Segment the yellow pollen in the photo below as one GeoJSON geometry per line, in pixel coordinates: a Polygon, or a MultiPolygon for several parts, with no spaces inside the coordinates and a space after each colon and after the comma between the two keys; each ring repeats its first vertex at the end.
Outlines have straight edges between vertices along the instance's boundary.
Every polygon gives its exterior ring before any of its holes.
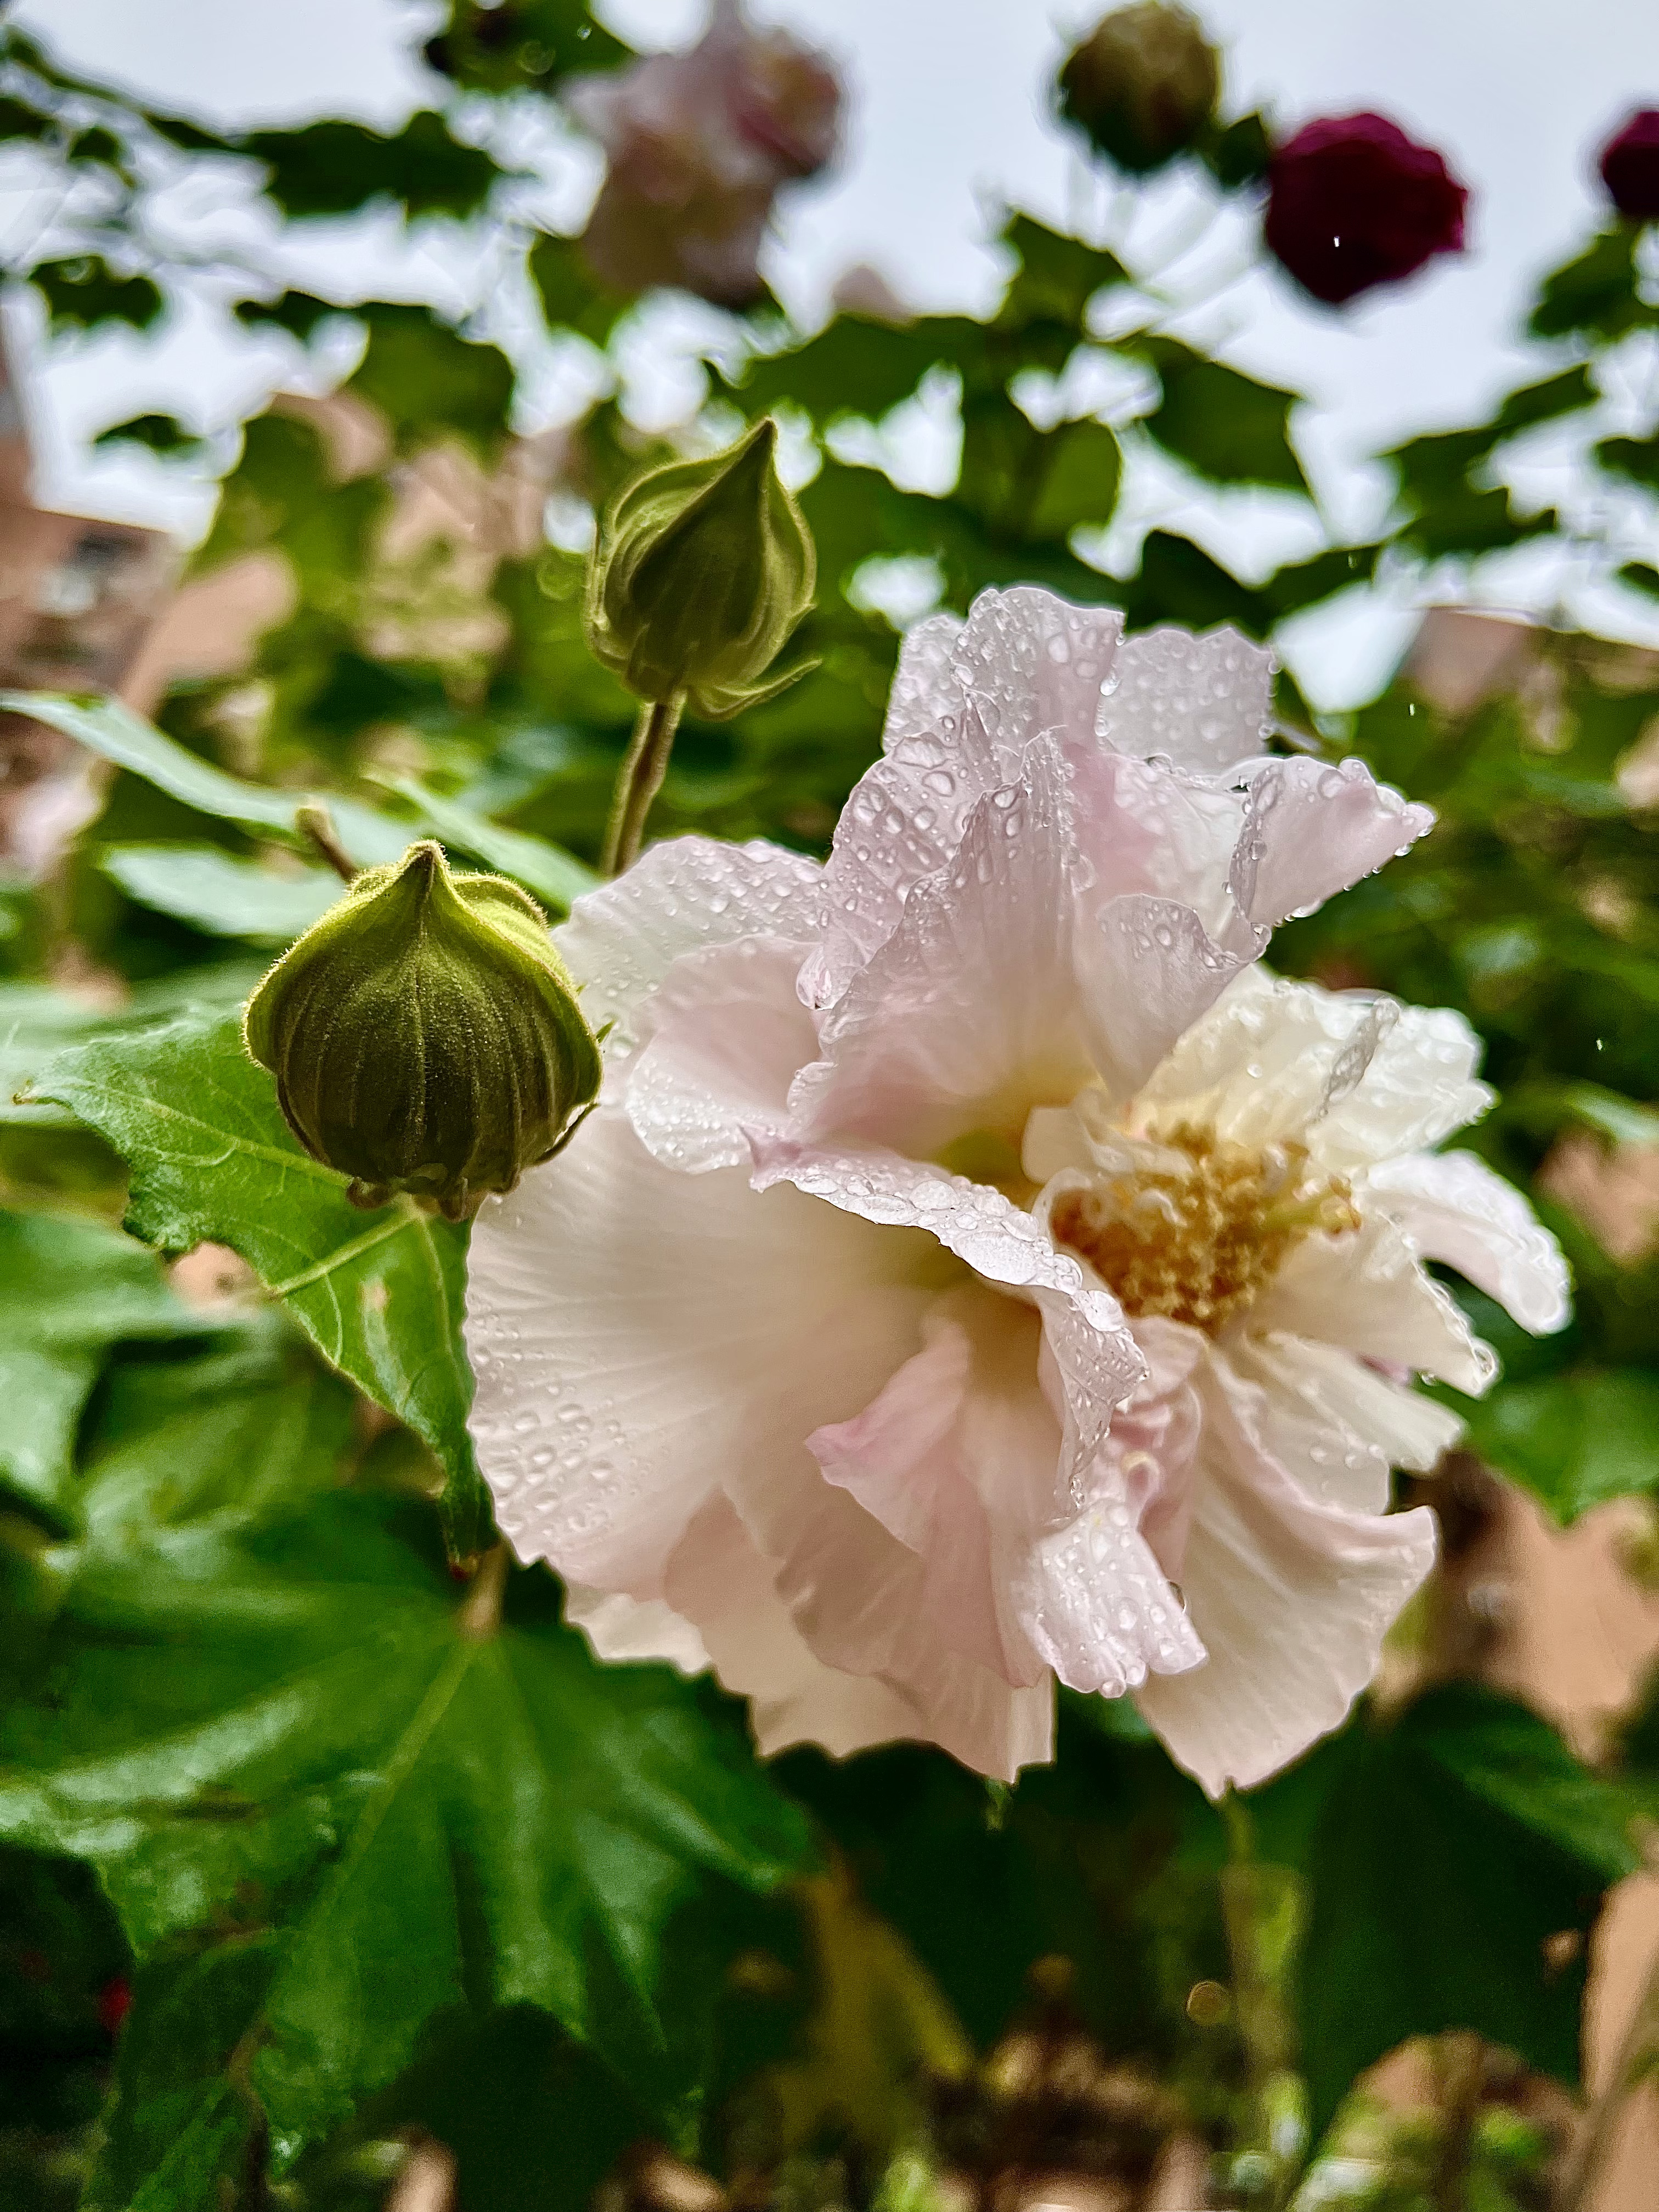
{"type": "Polygon", "coordinates": [[[1287,1142],[1260,1152],[1220,1139],[1212,1131],[1183,1123],[1152,1139],[1185,1159],[1061,1194],[1052,1211],[1055,1238],[1088,1260],[1131,1316],[1159,1315],[1217,1334],[1254,1302],[1296,1245],[1314,1232],[1336,1236],[1358,1229],[1359,1218],[1344,1177],[1307,1180],[1308,1148],[1287,1142]]]}

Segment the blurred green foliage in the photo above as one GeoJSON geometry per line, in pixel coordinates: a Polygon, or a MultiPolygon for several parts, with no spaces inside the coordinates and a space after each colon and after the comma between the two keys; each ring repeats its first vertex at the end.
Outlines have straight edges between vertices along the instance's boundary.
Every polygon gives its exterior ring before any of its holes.
{"type": "MultiPolygon", "coordinates": [[[[1,2195],[22,2209],[368,2208],[422,2129],[455,2147],[467,2212],[580,2207],[629,2144],[654,2134],[766,2202],[896,2203],[919,2144],[990,2184],[1005,2161],[1130,2174],[1177,2122],[1215,2152],[1218,2202],[1537,2207],[1556,2142],[1516,2083],[1577,2080],[1588,1936],[1659,1786],[1654,1728],[1634,1724],[1617,1768],[1589,1768],[1534,1713],[1464,1681],[1426,1629],[1404,1710],[1372,1708],[1243,1808],[1212,1808],[1127,1710],[1064,1698],[1059,1762],[1000,1792],[921,1749],[755,1765],[729,1702],[663,1669],[596,1668],[541,1572],[458,1579],[489,1532],[463,1421],[471,1386],[457,1336],[466,1236],[413,1212],[364,1217],[293,1143],[235,1031],[256,947],[279,949],[331,895],[297,817],[318,796],[359,864],[428,833],[562,910],[588,884],[634,703],[583,648],[580,518],[672,441],[641,433],[618,401],[636,304],[596,283],[575,242],[523,222],[498,128],[570,73],[629,58],[578,0],[455,0],[425,45],[432,102],[390,135],[342,120],[226,136],[70,77],[23,33],[0,28],[0,137],[59,191],[58,213],[15,263],[58,334],[158,327],[185,295],[305,345],[349,316],[362,353],[333,402],[279,400],[240,428],[193,579],[276,572],[285,586],[245,666],[174,689],[153,726],[107,702],[12,700],[106,763],[100,811],[47,883],[6,889],[0,949],[0,1597],[1,2195]],[[264,196],[274,223],[380,210],[453,224],[599,366],[600,398],[551,442],[520,438],[526,359],[488,324],[399,301],[335,305],[267,271],[196,263],[148,220],[156,194],[198,167],[264,196]],[[1355,2077],[1409,2037],[1465,2086],[1425,2117],[1379,2112],[1355,2077]],[[162,1260],[208,1239],[240,1256],[247,1287],[206,1310],[167,1282],[162,1260]],[[1255,1966],[1228,1911],[1240,1896],[1260,1908],[1255,1966]],[[1460,2033],[1512,2053],[1466,2063],[1460,2033]]],[[[1128,475],[1154,454],[1205,492],[1264,491],[1317,520],[1296,437],[1297,398],[1170,336],[1167,301],[1106,246],[1009,212],[1003,297],[987,317],[842,313],[804,333],[769,307],[729,329],[686,442],[703,449],[774,409],[798,439],[821,577],[796,687],[727,724],[686,724],[652,826],[825,849],[847,790],[873,757],[905,612],[1018,580],[1123,608],[1128,624],[1233,623],[1256,637],[1376,580],[1455,595],[1472,561],[1566,529],[1508,489],[1517,441],[1584,434],[1595,483],[1638,498],[1656,487],[1652,422],[1601,436],[1607,359],[1659,325],[1642,236],[1615,225],[1544,281],[1530,319],[1536,366],[1480,423],[1413,437],[1388,453],[1397,496],[1376,533],[1244,580],[1194,539],[1154,529],[1121,574],[1098,565],[1128,475]],[[960,422],[960,463],[948,489],[907,489],[872,460],[885,417],[918,396],[960,422]],[[1065,412],[1098,374],[1121,398],[1065,412]]],[[[1564,1522],[1605,1499],[1659,1492],[1659,1255],[1617,1255],[1536,1182],[1546,1161],[1659,1143],[1659,779],[1634,773],[1659,732],[1659,659],[1544,629],[1509,638],[1489,682],[1456,692],[1413,664],[1356,714],[1319,717],[1280,676],[1281,741],[1370,765],[1441,817],[1413,854],[1278,938],[1284,968],[1466,1012],[1503,1101],[1472,1139],[1559,1229],[1577,1275],[1572,1328],[1535,1342],[1459,1285],[1505,1375],[1468,1418],[1474,1447],[1564,1522]]],[[[1260,173],[1267,140],[1254,116],[1220,129],[1203,155],[1231,186],[1260,173]]],[[[155,413],[105,432],[191,466],[197,433],[155,413]]],[[[1607,580],[1659,595],[1653,562],[1600,545],[1607,580]]]]}

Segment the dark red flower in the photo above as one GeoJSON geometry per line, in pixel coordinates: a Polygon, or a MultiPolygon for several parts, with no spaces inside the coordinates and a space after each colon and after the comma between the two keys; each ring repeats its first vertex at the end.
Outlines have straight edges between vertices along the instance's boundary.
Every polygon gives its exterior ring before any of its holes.
{"type": "Polygon", "coordinates": [[[1452,176],[1439,152],[1413,142],[1395,124],[1373,112],[1310,123],[1275,151],[1268,170],[1269,194],[1264,228],[1267,244],[1287,270],[1313,296],[1329,304],[1343,304],[1375,285],[1406,278],[1436,254],[1462,251],[1467,190],[1452,176]]]}
{"type": "Polygon", "coordinates": [[[118,2036],[131,2008],[132,2000],[130,1984],[125,1978],[117,1977],[106,1983],[98,1993],[98,2011],[100,2022],[106,2033],[112,2039],[118,2036]]]}
{"type": "Polygon", "coordinates": [[[1659,109],[1649,108],[1634,111],[1621,129],[1604,147],[1600,160],[1600,173],[1611,199],[1622,215],[1638,221],[1659,221],[1659,109]]]}

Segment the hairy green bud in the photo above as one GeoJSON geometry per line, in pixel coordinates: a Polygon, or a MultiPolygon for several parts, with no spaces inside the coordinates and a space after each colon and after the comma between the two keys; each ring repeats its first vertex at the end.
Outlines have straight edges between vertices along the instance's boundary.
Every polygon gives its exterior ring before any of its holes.
{"type": "Polygon", "coordinates": [[[1189,10],[1163,0],[1141,0],[1108,15],[1067,58],[1058,77],[1060,112],[1121,168],[1135,175],[1151,173],[1194,145],[1214,112],[1219,92],[1218,58],[1189,10]]]}
{"type": "Polygon", "coordinates": [[[776,424],[767,417],[732,447],[705,459],[672,462],[648,471],[621,491],[606,515],[589,572],[586,617],[589,648],[637,697],[656,705],[684,699],[701,718],[721,720],[786,688],[799,669],[766,684],[766,672],[811,602],[817,562],[810,531],[775,468],[776,424]]]}
{"type": "Polygon", "coordinates": [[[488,1192],[511,1190],[524,1169],[554,1155],[597,1096],[602,1074],[599,1051],[537,903],[514,884],[494,875],[452,874],[436,842],[414,844],[398,863],[367,870],[272,968],[249,1000],[243,1030],[250,1054],[276,1077],[279,1103],[292,1133],[310,1156],[351,1177],[351,1202],[371,1208],[403,1192],[430,1202],[452,1220],[467,1218],[488,1192]]]}

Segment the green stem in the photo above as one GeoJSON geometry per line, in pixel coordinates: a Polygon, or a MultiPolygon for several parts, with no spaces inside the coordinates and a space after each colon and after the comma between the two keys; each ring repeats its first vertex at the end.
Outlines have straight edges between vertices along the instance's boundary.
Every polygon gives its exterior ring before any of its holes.
{"type": "Polygon", "coordinates": [[[321,856],[344,883],[351,883],[359,871],[338,842],[327,808],[317,804],[306,804],[295,810],[295,827],[307,837],[321,856]]]}
{"type": "Polygon", "coordinates": [[[629,751],[617,778],[602,861],[602,872],[611,878],[623,872],[638,855],[648,813],[663,781],[684,702],[682,696],[652,703],[642,708],[629,751]]]}
{"type": "Polygon", "coordinates": [[[1220,1808],[1228,1832],[1230,1858],[1219,1878],[1223,1917],[1231,1961],[1235,2016],[1244,2052],[1250,2105],[1252,2148],[1267,2160],[1271,2179],[1254,2194],[1262,2212],[1278,2212],[1290,2195],[1299,2169],[1302,2144],[1289,2149],[1283,2141],[1284,2123],[1299,2116],[1304,2093],[1294,2066],[1295,2038],[1283,1987],[1297,1934],[1299,1906],[1285,1871],[1258,1860],[1249,1812],[1237,1795],[1229,1791],[1220,1808]]]}

